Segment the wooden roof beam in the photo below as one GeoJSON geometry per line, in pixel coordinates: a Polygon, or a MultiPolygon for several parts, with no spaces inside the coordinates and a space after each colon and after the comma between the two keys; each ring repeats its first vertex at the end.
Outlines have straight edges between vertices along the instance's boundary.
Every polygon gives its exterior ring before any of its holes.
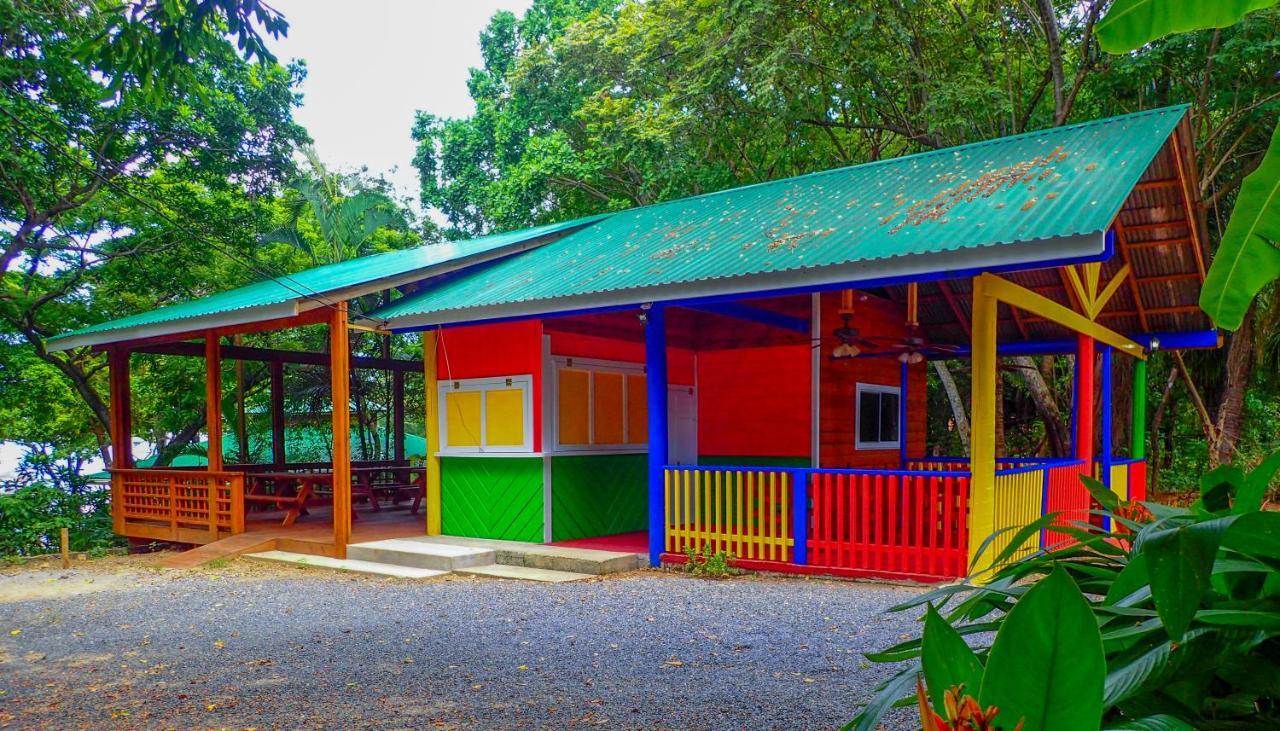
{"type": "MultiPolygon", "coordinates": [[[[222,359],[324,366],[329,365],[330,359],[328,353],[283,350],[234,345],[224,345],[220,349],[222,359]]],[[[420,372],[423,366],[422,361],[352,356],[350,362],[352,368],[389,371],[420,372]]],[[[161,355],[200,357],[205,356],[205,346],[198,342],[171,342],[143,345],[132,349],[132,352],[161,355]]]]}
{"type": "MultiPolygon", "coordinates": [[[[1137,310],[1141,327],[1145,332],[1150,330],[1148,321],[1138,284],[1138,278],[1134,276],[1128,276],[1128,285],[1137,310]]],[[[1117,239],[1117,248],[1121,255],[1125,267],[1132,268],[1125,232],[1125,228],[1117,215],[1114,225],[1115,234],[1117,239]]]]}

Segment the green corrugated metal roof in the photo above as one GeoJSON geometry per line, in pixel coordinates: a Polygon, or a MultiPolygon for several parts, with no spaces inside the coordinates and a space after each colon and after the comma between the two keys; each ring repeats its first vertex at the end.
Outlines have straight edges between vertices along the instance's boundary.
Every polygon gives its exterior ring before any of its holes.
{"type": "Polygon", "coordinates": [[[978,267],[1019,266],[1072,257],[1096,257],[1103,252],[1105,232],[1134,186],[1186,112],[1185,105],[1041,131],[728,190],[625,211],[539,249],[400,300],[371,313],[394,328],[720,294],[746,293],[978,267]]]}
{"type": "Polygon", "coordinates": [[[441,243],[362,257],[319,267],[88,327],[49,339],[53,349],[117,341],[113,334],[172,323],[176,333],[189,321],[246,313],[246,322],[280,316],[277,311],[261,317],[247,317],[249,310],[293,305],[308,300],[330,301],[325,295],[408,274],[431,276],[432,270],[500,255],[507,249],[518,249],[519,245],[575,227],[585,226],[602,217],[595,216],[522,230],[492,235],[466,241],[441,243]]]}

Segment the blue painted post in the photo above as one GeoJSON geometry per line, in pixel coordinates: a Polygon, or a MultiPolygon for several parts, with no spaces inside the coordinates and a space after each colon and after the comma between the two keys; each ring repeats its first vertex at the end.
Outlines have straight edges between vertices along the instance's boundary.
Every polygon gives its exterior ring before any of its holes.
{"type": "Polygon", "coordinates": [[[809,524],[809,504],[808,489],[810,472],[805,470],[796,470],[791,472],[792,485],[793,537],[794,544],[793,548],[792,563],[799,565],[807,565],[807,539],[809,524]]]}
{"type": "MultiPolygon", "coordinates": [[[[1108,489],[1112,489],[1111,478],[1111,469],[1113,458],[1113,389],[1112,364],[1113,348],[1109,346],[1101,346],[1101,420],[1100,451],[1098,457],[1100,465],[1101,481],[1108,489]]],[[[1103,530],[1110,530],[1110,518],[1102,517],[1102,526],[1103,530]]]]}
{"type": "Polygon", "coordinates": [[[907,426],[908,422],[908,413],[907,404],[909,369],[907,362],[901,362],[900,367],[899,421],[900,463],[900,469],[907,469],[908,455],[907,426]]]}
{"type": "Polygon", "coordinates": [[[667,357],[665,327],[665,313],[663,305],[654,303],[647,311],[645,330],[648,433],[648,456],[649,520],[648,525],[649,557],[651,566],[659,567],[665,544],[664,472],[668,459],[668,412],[667,357]]]}

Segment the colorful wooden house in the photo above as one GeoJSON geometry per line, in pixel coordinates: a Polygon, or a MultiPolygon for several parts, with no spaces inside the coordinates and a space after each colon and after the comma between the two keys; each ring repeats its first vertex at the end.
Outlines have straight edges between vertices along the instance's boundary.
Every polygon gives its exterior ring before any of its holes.
{"type": "MultiPolygon", "coordinates": [[[[1134,367],[1135,394],[1144,394],[1145,358],[1157,349],[1215,347],[1219,338],[1196,304],[1206,258],[1185,107],[1150,111],[708,194],[559,224],[344,262],[71,333],[50,346],[106,349],[112,362],[113,439],[129,438],[128,353],[203,353],[209,362],[210,413],[218,420],[218,362],[223,355],[285,362],[328,361],[336,403],[347,399],[347,327],[371,327],[423,340],[422,363],[364,362],[407,377],[422,372],[427,394],[427,452],[422,471],[426,518],[416,531],[547,543],[621,535],[640,536],[654,565],[704,547],[727,551],[743,566],[781,571],[939,579],[964,575],[990,534],[1057,511],[1062,521],[1087,518],[1091,498],[1077,477],[1091,471],[1127,498],[1145,494],[1142,398],[1131,414],[1115,414],[1110,400],[1112,367],[1134,367]],[[1075,354],[1074,453],[1054,458],[995,454],[996,372],[1001,355],[1075,354]],[[927,361],[939,358],[971,358],[971,455],[937,456],[926,442],[927,406],[927,361]],[[318,323],[331,327],[331,353],[285,355],[222,345],[223,336],[318,323]],[[371,292],[390,292],[390,303],[354,318],[347,303],[371,292]],[[1114,450],[1111,427],[1115,418],[1133,418],[1133,444],[1114,450]]],[[[118,533],[199,544],[242,531],[246,467],[165,472],[134,469],[121,449],[112,467],[118,533]]],[[[346,411],[333,410],[332,533],[317,550],[341,556],[351,538],[352,471],[346,411]]]]}

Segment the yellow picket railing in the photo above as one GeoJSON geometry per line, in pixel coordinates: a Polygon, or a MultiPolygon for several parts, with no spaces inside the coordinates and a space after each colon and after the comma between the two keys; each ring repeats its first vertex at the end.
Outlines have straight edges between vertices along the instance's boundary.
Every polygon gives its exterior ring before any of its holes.
{"type": "MultiPolygon", "coordinates": [[[[1007,548],[1020,528],[1040,518],[1042,513],[1045,473],[1047,468],[1026,468],[997,471],[995,478],[995,530],[1009,529],[998,535],[987,549],[993,559],[1007,548]]],[[[1025,541],[1009,558],[1013,560],[1029,555],[1040,548],[1039,536],[1034,536],[1025,541]]]]}
{"type": "Polygon", "coordinates": [[[746,468],[687,468],[673,467],[665,470],[665,550],[672,553],[683,552],[690,548],[699,551],[706,545],[714,552],[724,551],[739,559],[775,561],[790,561],[794,541],[792,535],[792,475],[785,470],[746,468]]]}

